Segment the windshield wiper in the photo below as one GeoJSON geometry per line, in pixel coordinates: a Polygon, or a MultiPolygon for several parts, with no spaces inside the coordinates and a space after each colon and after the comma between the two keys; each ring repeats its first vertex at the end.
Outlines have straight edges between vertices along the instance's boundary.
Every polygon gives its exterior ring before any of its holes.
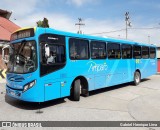
{"type": "Polygon", "coordinates": [[[27,42],[25,40],[21,42],[18,48],[19,52],[18,50],[16,55],[19,55],[22,51],[27,42]]]}

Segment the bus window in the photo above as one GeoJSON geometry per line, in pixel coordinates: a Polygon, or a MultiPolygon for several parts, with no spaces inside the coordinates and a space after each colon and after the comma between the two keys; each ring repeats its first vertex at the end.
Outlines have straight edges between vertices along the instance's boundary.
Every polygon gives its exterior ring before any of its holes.
{"type": "Polygon", "coordinates": [[[19,43],[11,44],[11,48],[13,49],[13,53],[10,55],[10,59],[8,64],[7,66],[8,72],[15,73],[27,73],[35,71],[37,67],[37,60],[36,45],[35,41],[23,41],[19,43]]]}
{"type": "Polygon", "coordinates": [[[39,39],[40,39],[40,58],[41,56],[40,60],[41,64],[40,65],[40,75],[42,76],[50,73],[60,69],[64,67],[66,63],[66,56],[65,52],[66,54],[65,47],[65,37],[60,35],[50,34],[43,34],[45,35],[41,35],[39,39]],[[45,47],[46,43],[49,48],[49,56],[46,55],[45,51],[45,47]]]}
{"type": "Polygon", "coordinates": [[[106,57],[106,43],[104,42],[92,41],[91,44],[91,58],[94,59],[105,59],[106,57]]]}
{"type": "Polygon", "coordinates": [[[65,51],[64,46],[58,45],[51,45],[53,44],[49,45],[50,50],[50,54],[49,57],[46,58],[46,63],[48,64],[63,63],[65,62],[65,57],[64,59],[65,55],[65,51]]]}
{"type": "Polygon", "coordinates": [[[156,56],[156,49],[152,47],[150,47],[150,58],[154,59],[156,56]]]}
{"type": "Polygon", "coordinates": [[[142,58],[147,59],[149,58],[149,47],[144,47],[143,45],[142,50],[142,58]]]}
{"type": "Polygon", "coordinates": [[[133,49],[133,58],[138,59],[142,58],[141,57],[141,47],[139,46],[134,46],[133,49]]]}
{"type": "Polygon", "coordinates": [[[121,57],[120,48],[120,44],[116,43],[108,43],[107,45],[108,59],[120,59],[121,57]]]}
{"type": "Polygon", "coordinates": [[[89,59],[89,41],[88,40],[76,39],[73,38],[69,39],[69,51],[70,59],[72,60],[76,60],[89,59]]]}
{"type": "Polygon", "coordinates": [[[131,59],[132,57],[132,46],[131,45],[127,45],[123,44],[122,47],[122,59],[131,59]]]}

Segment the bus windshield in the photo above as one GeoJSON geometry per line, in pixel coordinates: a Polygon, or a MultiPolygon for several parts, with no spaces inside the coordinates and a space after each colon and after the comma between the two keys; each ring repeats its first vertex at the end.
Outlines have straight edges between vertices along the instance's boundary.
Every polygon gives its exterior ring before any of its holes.
{"type": "Polygon", "coordinates": [[[37,61],[36,46],[35,41],[24,41],[20,43],[16,43],[9,45],[11,46],[10,51],[10,59],[8,64],[7,67],[8,72],[19,73],[27,73],[35,71],[37,67],[37,61]]]}

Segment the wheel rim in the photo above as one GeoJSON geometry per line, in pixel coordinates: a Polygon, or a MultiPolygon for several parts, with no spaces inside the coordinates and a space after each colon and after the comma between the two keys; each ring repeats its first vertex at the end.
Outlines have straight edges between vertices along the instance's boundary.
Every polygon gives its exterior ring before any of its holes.
{"type": "Polygon", "coordinates": [[[82,87],[80,84],[80,94],[81,96],[82,87]]]}
{"type": "Polygon", "coordinates": [[[136,83],[139,83],[140,79],[138,74],[136,74],[135,79],[136,83]]]}

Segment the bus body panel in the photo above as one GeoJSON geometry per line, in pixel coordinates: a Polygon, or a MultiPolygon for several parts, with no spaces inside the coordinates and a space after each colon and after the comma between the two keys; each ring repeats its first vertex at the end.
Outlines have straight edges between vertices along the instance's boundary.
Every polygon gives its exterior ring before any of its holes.
{"type": "Polygon", "coordinates": [[[134,59],[124,59],[126,60],[121,59],[119,60],[108,60],[108,65],[107,78],[106,76],[107,81],[105,82],[107,82],[107,86],[111,86],[124,83],[128,82],[133,81],[133,76],[135,68],[134,61],[134,59]]]}
{"type": "MultiPolygon", "coordinates": [[[[21,74],[7,73],[7,86],[6,84],[7,95],[21,100],[33,102],[42,102],[59,98],[70,96],[70,91],[73,83],[75,79],[79,77],[83,77],[87,81],[88,85],[88,91],[90,91],[102,88],[120,84],[133,81],[134,77],[134,71],[139,70],[141,74],[141,79],[145,78],[152,75],[156,73],[157,63],[156,59],[121,59],[123,58],[117,59],[98,59],[100,60],[95,59],[91,59],[91,58],[83,60],[71,60],[69,56],[69,39],[72,38],[85,39],[89,41],[95,40],[107,42],[114,42],[123,44],[129,44],[134,45],[135,43],[130,41],[120,40],[105,38],[96,37],[83,35],[74,34],[65,32],[57,31],[53,29],[35,28],[35,36],[31,38],[26,38],[14,41],[12,43],[20,42],[23,40],[36,40],[37,50],[37,62],[38,62],[36,71],[28,74],[21,74]],[[65,36],[66,62],[64,67],[42,76],[40,76],[40,64],[41,57],[39,38],[43,34],[47,34],[54,34],[61,35],[65,36]],[[24,87],[25,85],[34,80],[36,80],[36,84],[31,88],[24,92],[16,88],[19,86],[24,87]],[[19,82],[11,81],[9,77],[12,75],[14,79],[17,75],[21,75],[24,79],[23,81],[19,82]],[[20,96],[15,95],[20,93],[20,96]]],[[[148,46],[156,47],[152,45],[148,45],[148,46]]],[[[143,45],[142,43],[138,45],[143,45]]]]}
{"type": "Polygon", "coordinates": [[[89,90],[93,90],[101,88],[106,87],[106,73],[108,69],[108,66],[105,58],[105,60],[101,59],[103,60],[97,60],[99,61],[95,60],[90,60],[86,63],[87,73],[90,73],[88,74],[93,75],[93,86],[95,86],[91,89],[89,90]]]}
{"type": "Polygon", "coordinates": [[[122,84],[123,83],[134,81],[133,80],[135,69],[135,59],[123,59],[122,61],[122,65],[121,70],[122,68],[122,75],[123,73],[122,77],[123,75],[123,79],[122,82],[123,80],[122,84]]]}
{"type": "Polygon", "coordinates": [[[155,70],[157,61],[156,59],[136,59],[136,70],[140,70],[141,75],[141,79],[148,77],[156,73],[156,68],[155,70]]]}
{"type": "Polygon", "coordinates": [[[6,90],[8,95],[17,99],[25,101],[36,102],[43,102],[44,100],[44,90],[42,84],[41,86],[41,82],[38,77],[39,77],[39,74],[36,70],[36,72],[28,74],[19,74],[7,73],[6,82],[6,90]],[[31,88],[24,92],[23,92],[22,88],[27,84],[33,81],[35,80],[36,83],[34,87],[31,88]],[[19,80],[22,79],[24,80],[19,80]]]}

